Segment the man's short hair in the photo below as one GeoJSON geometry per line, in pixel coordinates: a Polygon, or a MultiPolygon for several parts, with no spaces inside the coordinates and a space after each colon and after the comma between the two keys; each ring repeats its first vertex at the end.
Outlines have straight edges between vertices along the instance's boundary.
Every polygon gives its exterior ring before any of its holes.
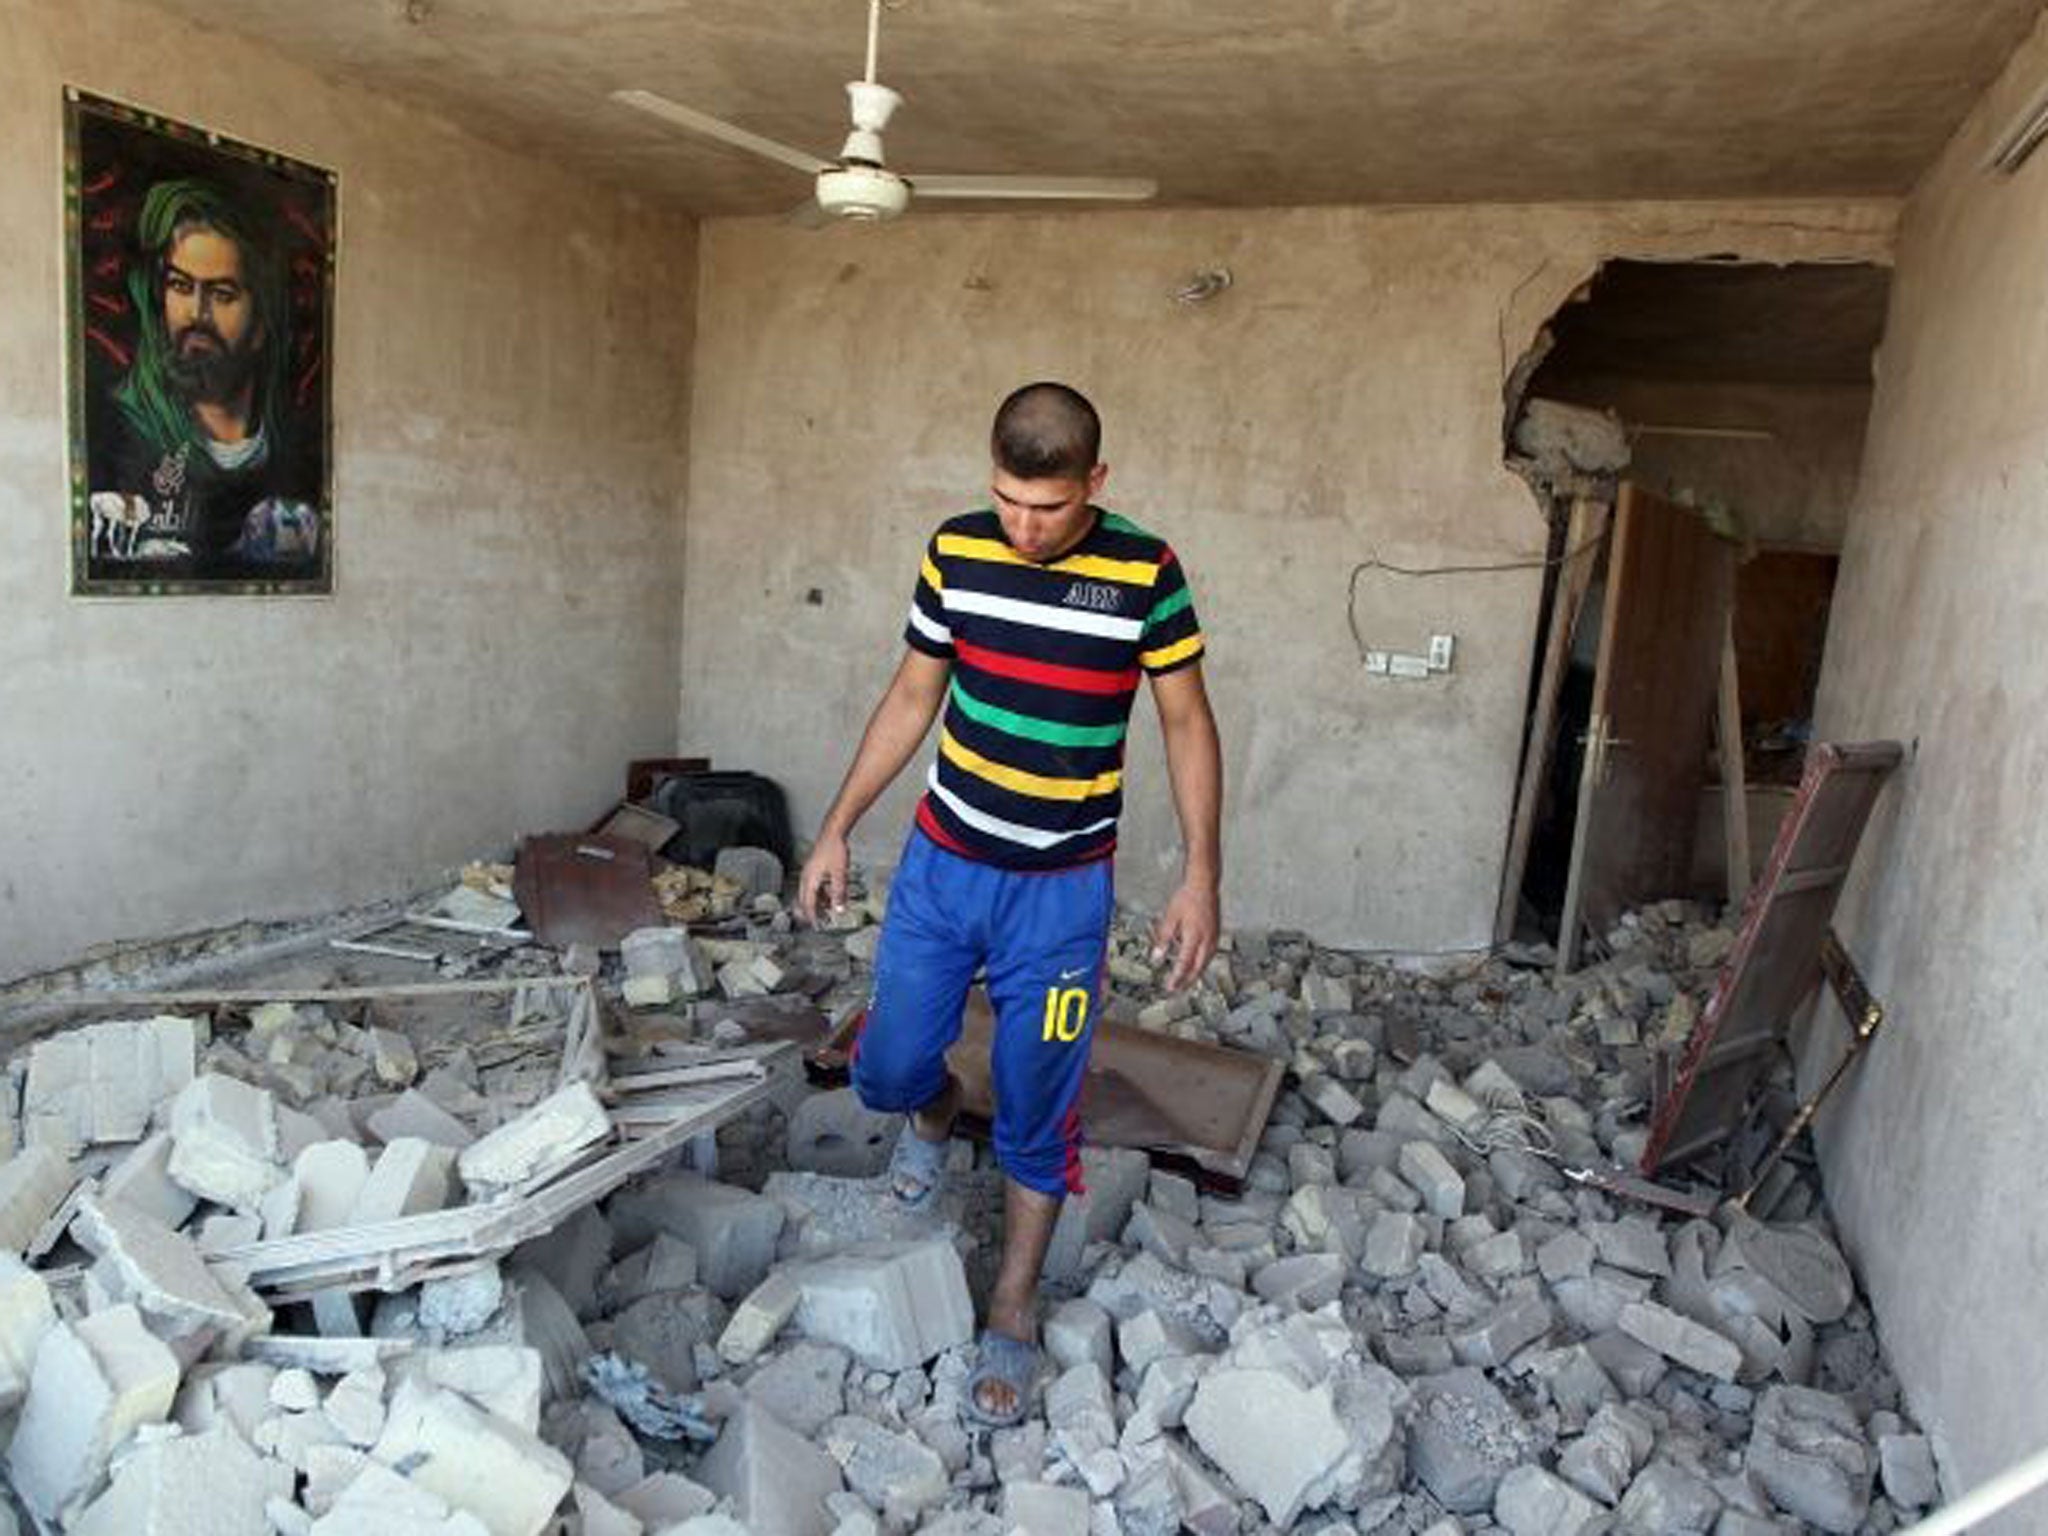
{"type": "Polygon", "coordinates": [[[1024,479],[1084,479],[1099,461],[1100,423],[1095,409],[1083,395],[1065,384],[1041,380],[1013,391],[1000,405],[992,429],[992,456],[999,469],[1024,479]]]}

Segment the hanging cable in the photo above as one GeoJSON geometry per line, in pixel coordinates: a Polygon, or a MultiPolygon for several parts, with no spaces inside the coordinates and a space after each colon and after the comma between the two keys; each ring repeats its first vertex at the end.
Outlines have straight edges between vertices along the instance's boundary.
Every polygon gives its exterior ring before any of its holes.
{"type": "Polygon", "coordinates": [[[1356,604],[1359,579],[1369,571],[1384,571],[1392,575],[1410,578],[1425,578],[1450,575],[1503,573],[1562,567],[1599,545],[1606,536],[1604,530],[1587,538],[1577,546],[1557,556],[1496,563],[1455,564],[1432,567],[1406,567],[1372,557],[1353,566],[1347,584],[1347,623],[1362,664],[1368,648],[1357,621],[1356,604]]]}

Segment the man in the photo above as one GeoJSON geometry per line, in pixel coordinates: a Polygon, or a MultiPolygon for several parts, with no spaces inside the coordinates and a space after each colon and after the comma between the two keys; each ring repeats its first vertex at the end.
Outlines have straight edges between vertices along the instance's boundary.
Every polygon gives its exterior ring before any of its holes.
{"type": "Polygon", "coordinates": [[[983,969],[997,1018],[992,1055],[995,1154],[1006,1175],[1004,1248],[967,1405],[973,1417],[998,1426],[1020,1421],[1037,1367],[1036,1306],[1038,1279],[1063,1195],[1078,1188],[1079,1096],[1096,1018],[1114,900],[1111,875],[1127,723],[1140,676],[1151,680],[1184,844],[1184,875],[1155,929],[1155,963],[1172,955],[1170,986],[1183,988],[1213,956],[1219,929],[1221,751],[1201,675],[1203,644],[1184,574],[1166,543],[1094,504],[1106,480],[1097,414],[1076,390],[1038,382],[1005,399],[992,428],[993,508],[951,519],[928,544],[905,633],[908,650],[872,718],[800,878],[799,907],[814,922],[821,901],[844,904],[850,830],[918,748],[944,701],[940,748],[894,883],[876,960],[873,1004],[854,1056],[853,1085],[869,1108],[908,1114],[888,1174],[897,1199],[921,1209],[937,1198],[960,1088],[944,1064],[974,975],[983,969]]]}
{"type": "Polygon", "coordinates": [[[140,525],[115,553],[194,575],[233,575],[246,569],[314,563],[319,544],[319,467],[293,433],[286,400],[288,311],[284,272],[255,220],[218,185],[190,178],[156,182],[145,195],[135,229],[140,257],[127,274],[127,291],[139,323],[134,363],[97,414],[91,440],[95,511],[106,497],[122,498],[140,525]]]}

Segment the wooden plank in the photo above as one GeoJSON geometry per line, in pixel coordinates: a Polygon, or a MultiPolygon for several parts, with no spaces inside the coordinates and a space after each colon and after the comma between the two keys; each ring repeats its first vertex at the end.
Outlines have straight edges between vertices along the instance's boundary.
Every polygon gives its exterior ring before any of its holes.
{"type": "Polygon", "coordinates": [[[1732,605],[1725,624],[1719,674],[1717,732],[1723,795],[1727,901],[1732,912],[1739,912],[1750,888],[1750,855],[1746,777],[1744,765],[1738,662],[1734,638],[1734,613],[1732,605]]]}
{"type": "Polygon", "coordinates": [[[1608,530],[1609,510],[1605,504],[1582,498],[1573,501],[1564,547],[1568,554],[1556,587],[1523,761],[1496,919],[1495,941],[1502,944],[1512,939],[1533,831],[1537,804],[1549,772],[1556,728],[1557,704],[1586,597],[1599,562],[1599,545],[1608,530]]]}

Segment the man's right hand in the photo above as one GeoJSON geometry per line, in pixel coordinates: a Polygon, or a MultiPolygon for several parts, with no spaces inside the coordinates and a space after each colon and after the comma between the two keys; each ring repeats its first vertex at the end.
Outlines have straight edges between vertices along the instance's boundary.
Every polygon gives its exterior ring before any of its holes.
{"type": "Polygon", "coordinates": [[[814,927],[818,924],[821,907],[836,912],[843,910],[846,902],[850,858],[847,843],[843,837],[835,834],[821,834],[806,861],[800,876],[796,907],[803,920],[814,927]]]}

